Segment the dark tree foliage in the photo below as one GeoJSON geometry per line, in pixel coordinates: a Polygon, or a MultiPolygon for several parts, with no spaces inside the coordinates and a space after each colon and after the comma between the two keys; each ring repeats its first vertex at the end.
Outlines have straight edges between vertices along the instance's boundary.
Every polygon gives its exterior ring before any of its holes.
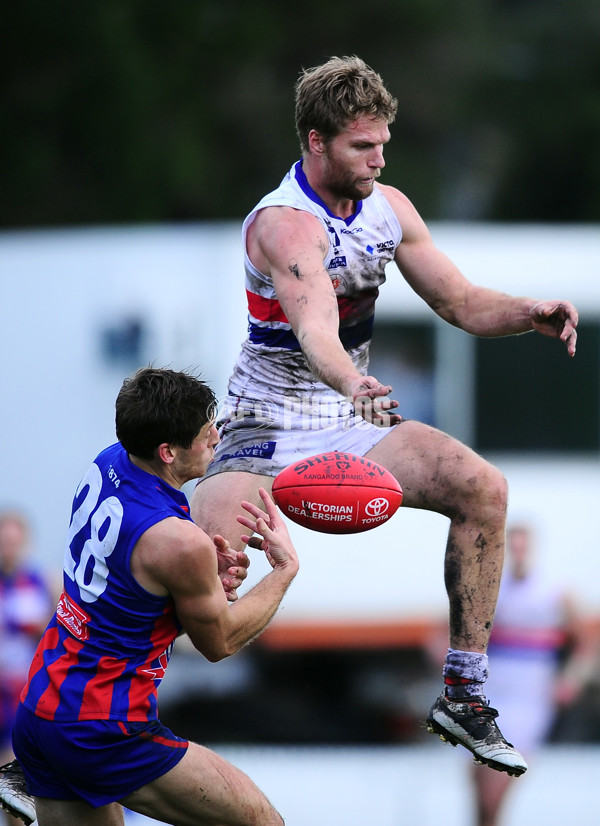
{"type": "Polygon", "coordinates": [[[383,179],[407,192],[426,218],[570,221],[597,221],[600,217],[600,56],[598,45],[600,7],[595,0],[495,0],[412,0],[339,3],[307,0],[301,4],[215,0],[104,0],[100,3],[29,0],[4,10],[2,64],[3,110],[0,224],[3,228],[137,222],[239,219],[265,191],[276,185],[299,153],[293,125],[293,86],[300,70],[336,54],[358,54],[381,73],[400,103],[383,179]]]}

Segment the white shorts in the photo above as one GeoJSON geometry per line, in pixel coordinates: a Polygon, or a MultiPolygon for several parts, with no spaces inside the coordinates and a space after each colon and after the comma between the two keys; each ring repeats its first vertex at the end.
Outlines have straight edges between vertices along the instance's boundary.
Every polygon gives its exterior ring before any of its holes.
{"type": "Polygon", "coordinates": [[[316,402],[307,401],[297,406],[281,406],[268,402],[248,403],[247,399],[242,410],[239,400],[230,400],[229,415],[217,423],[221,440],[204,478],[226,471],[242,471],[275,477],[283,468],[300,459],[320,453],[336,450],[363,456],[390,432],[392,426],[377,426],[356,415],[350,405],[333,400],[316,402]]]}

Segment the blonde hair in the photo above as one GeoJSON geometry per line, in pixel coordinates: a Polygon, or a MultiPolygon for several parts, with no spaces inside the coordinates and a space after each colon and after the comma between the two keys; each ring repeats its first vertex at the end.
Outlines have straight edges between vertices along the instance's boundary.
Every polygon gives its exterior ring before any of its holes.
{"type": "Polygon", "coordinates": [[[326,140],[332,139],[351,121],[364,114],[392,123],[396,115],[397,101],[387,90],[381,77],[357,56],[345,57],[332,57],[325,63],[319,66],[303,70],[295,86],[295,115],[296,129],[303,153],[308,150],[308,135],[313,128],[326,140]]]}

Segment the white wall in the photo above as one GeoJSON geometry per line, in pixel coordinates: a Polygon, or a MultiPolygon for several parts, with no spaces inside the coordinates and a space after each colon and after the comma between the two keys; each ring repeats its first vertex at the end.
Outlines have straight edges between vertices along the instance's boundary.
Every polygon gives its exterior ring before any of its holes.
{"type": "Polygon", "coordinates": [[[114,440],[114,400],[129,367],[106,365],[101,356],[101,330],[135,313],[146,319],[149,335],[146,358],[158,366],[200,367],[205,378],[222,394],[228,370],[245,334],[244,290],[236,290],[235,276],[239,271],[239,228],[235,225],[208,225],[191,228],[148,228],[0,234],[0,281],[3,309],[0,330],[0,420],[5,446],[0,484],[0,503],[25,504],[34,519],[39,552],[46,558],[61,560],[74,487],[96,453],[114,440]]]}
{"type": "MultiPolygon", "coordinates": [[[[128,368],[108,365],[100,357],[99,336],[103,327],[135,313],[146,319],[149,335],[145,358],[158,366],[199,367],[220,396],[247,325],[238,223],[195,226],[10,233],[0,234],[0,282],[3,312],[0,328],[0,423],[4,442],[0,505],[24,505],[33,519],[39,556],[51,566],[60,565],[74,488],[94,455],[114,438],[114,399],[128,368]]],[[[289,619],[359,616],[385,618],[445,611],[442,562],[447,523],[443,517],[401,509],[391,522],[370,533],[337,539],[292,527],[301,555],[302,570],[286,598],[282,616],[289,619]]],[[[578,303],[584,317],[600,316],[600,230],[596,227],[566,228],[433,225],[434,238],[472,280],[515,293],[547,297],[569,297],[578,303]]],[[[511,513],[529,516],[540,525],[544,558],[577,588],[592,609],[600,605],[600,536],[597,513],[600,502],[600,456],[572,462],[547,457],[535,462],[504,456],[492,457],[508,477],[511,488],[511,513]]],[[[380,301],[380,316],[430,313],[391,267],[380,301]]],[[[265,570],[258,558],[253,567],[255,579],[265,570]]],[[[576,411],[577,399],[563,402],[576,411]]]]}

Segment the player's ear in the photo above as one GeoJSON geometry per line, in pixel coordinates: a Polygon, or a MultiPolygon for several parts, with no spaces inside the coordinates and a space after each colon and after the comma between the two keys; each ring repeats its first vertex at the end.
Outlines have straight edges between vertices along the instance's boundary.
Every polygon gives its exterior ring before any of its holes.
{"type": "Polygon", "coordinates": [[[310,152],[317,155],[323,155],[325,151],[326,142],[321,134],[316,129],[311,129],[308,135],[308,143],[310,152]]]}
{"type": "Polygon", "coordinates": [[[166,464],[171,464],[174,460],[175,456],[175,452],[173,448],[170,444],[166,443],[161,443],[157,448],[157,455],[160,460],[166,464]]]}

